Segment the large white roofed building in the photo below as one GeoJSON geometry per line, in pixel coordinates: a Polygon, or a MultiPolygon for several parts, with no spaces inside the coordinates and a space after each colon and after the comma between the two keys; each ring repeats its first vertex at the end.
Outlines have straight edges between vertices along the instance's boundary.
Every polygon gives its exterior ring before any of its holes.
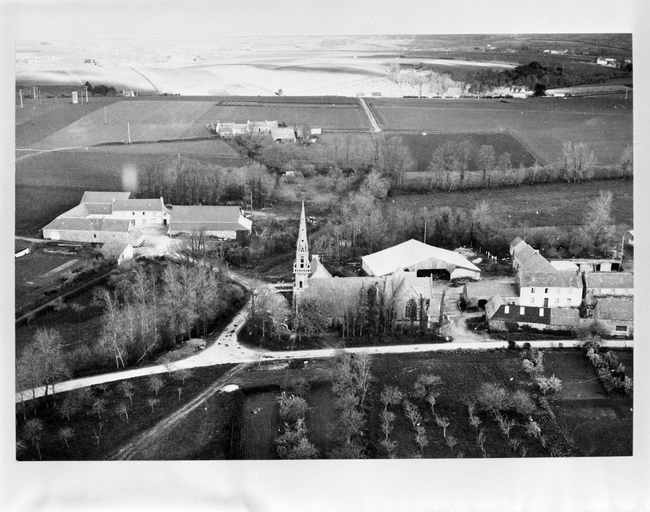
{"type": "Polygon", "coordinates": [[[481,270],[460,254],[456,252],[436,247],[412,239],[395,246],[366,256],[362,257],[362,268],[370,276],[382,276],[390,274],[399,269],[406,270],[412,272],[438,270],[448,270],[451,279],[466,277],[479,280],[481,270]]]}

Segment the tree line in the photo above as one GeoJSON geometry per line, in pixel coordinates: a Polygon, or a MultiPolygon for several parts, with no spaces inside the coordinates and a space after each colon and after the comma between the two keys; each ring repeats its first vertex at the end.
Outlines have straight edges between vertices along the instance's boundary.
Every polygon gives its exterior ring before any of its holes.
{"type": "Polygon", "coordinates": [[[206,264],[183,264],[169,262],[163,265],[139,265],[134,269],[122,272],[111,278],[109,287],[95,289],[93,303],[102,307],[98,340],[67,351],[60,333],[54,329],[38,330],[33,341],[18,358],[16,367],[17,389],[26,389],[45,386],[52,390],[56,382],[98,370],[121,369],[136,365],[157,355],[160,351],[175,348],[177,344],[193,336],[204,336],[211,330],[214,323],[241,305],[243,298],[242,290],[228,281],[224,273],[206,264]]]}

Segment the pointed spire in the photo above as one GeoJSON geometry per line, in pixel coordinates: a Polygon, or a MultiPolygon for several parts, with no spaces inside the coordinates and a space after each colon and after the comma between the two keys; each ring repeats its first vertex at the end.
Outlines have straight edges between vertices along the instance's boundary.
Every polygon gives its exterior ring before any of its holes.
{"type": "Polygon", "coordinates": [[[302,253],[308,253],[308,245],[306,225],[305,210],[303,200],[302,206],[297,244],[297,252],[302,253]]]}

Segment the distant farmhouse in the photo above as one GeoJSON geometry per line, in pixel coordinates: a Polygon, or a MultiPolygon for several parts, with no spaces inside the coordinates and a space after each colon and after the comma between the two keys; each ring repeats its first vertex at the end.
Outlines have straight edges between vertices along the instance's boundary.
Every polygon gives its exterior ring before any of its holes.
{"type": "Polygon", "coordinates": [[[465,286],[464,297],[466,304],[485,304],[486,318],[490,331],[515,330],[524,326],[546,331],[565,331],[588,325],[596,319],[614,336],[633,334],[633,274],[615,271],[621,269],[619,260],[565,260],[549,262],[518,236],[509,244],[513,267],[517,272],[514,282],[514,291],[504,284],[494,288],[495,295],[487,298],[485,291],[475,284],[465,286]]]}
{"type": "MultiPolygon", "coordinates": [[[[142,228],[151,227],[166,228],[168,235],[176,235],[201,231],[206,235],[225,239],[242,240],[252,232],[252,221],[243,216],[241,208],[237,206],[176,206],[171,209],[165,206],[163,199],[132,199],[129,192],[85,192],[79,205],[62,214],[43,228],[42,232],[45,239],[71,241],[88,243],[117,244],[139,246],[144,242],[142,228]]],[[[111,255],[118,259],[128,260],[130,256],[127,248],[114,255],[117,246],[111,246],[111,255]]]]}
{"type": "Polygon", "coordinates": [[[273,140],[278,143],[295,142],[297,139],[308,138],[312,141],[323,133],[321,128],[310,128],[310,133],[304,135],[301,129],[290,126],[280,126],[277,120],[273,121],[252,121],[248,120],[247,123],[224,122],[210,123],[206,127],[210,133],[228,138],[240,135],[251,134],[263,134],[270,135],[273,140]]]}

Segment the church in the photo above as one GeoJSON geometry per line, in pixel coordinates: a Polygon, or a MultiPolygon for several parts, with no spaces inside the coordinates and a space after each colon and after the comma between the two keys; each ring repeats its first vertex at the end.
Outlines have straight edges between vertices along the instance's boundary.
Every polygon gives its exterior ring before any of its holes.
{"type": "Polygon", "coordinates": [[[294,266],[293,304],[295,308],[299,308],[302,301],[310,300],[318,304],[332,324],[342,323],[345,318],[355,314],[362,306],[360,302],[362,297],[372,296],[372,300],[390,312],[396,323],[424,322],[429,329],[438,324],[441,308],[442,290],[434,288],[431,276],[418,277],[417,273],[397,266],[391,273],[379,276],[355,277],[333,277],[323,264],[318,255],[310,256],[306,225],[304,201],[302,205],[294,266]]]}

